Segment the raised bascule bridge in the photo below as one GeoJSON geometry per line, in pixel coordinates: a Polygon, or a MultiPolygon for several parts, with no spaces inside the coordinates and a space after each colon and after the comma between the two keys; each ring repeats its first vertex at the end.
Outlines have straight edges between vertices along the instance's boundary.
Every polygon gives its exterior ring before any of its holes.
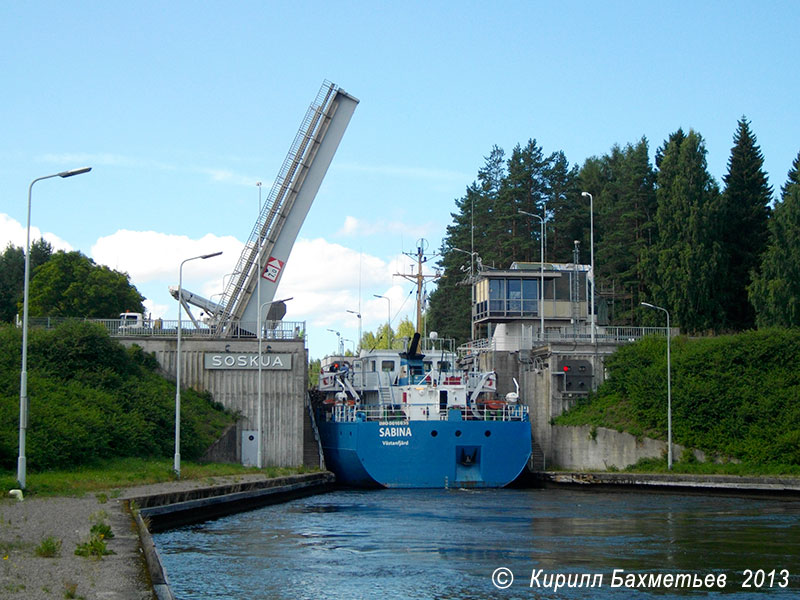
{"type": "Polygon", "coordinates": [[[207,453],[208,459],[241,462],[247,465],[274,466],[320,465],[322,455],[314,434],[307,405],[307,357],[304,322],[283,322],[287,306],[275,298],[290,252],[359,101],[331,82],[325,81],[310,105],[218,302],[177,287],[169,289],[189,316],[189,321],[105,320],[108,330],[126,345],[136,344],[153,353],[168,376],[176,377],[178,360],[182,385],[211,392],[215,401],[242,415],[239,421],[207,453]],[[200,309],[202,318],[195,317],[191,308],[200,309]],[[178,353],[178,328],[182,344],[178,353]]]}

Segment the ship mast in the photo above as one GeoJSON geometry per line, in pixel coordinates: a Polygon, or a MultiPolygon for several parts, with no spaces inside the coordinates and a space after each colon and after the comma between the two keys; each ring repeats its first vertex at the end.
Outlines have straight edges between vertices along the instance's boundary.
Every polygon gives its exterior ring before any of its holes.
{"type": "Polygon", "coordinates": [[[423,265],[431,258],[437,255],[426,255],[425,252],[428,246],[428,242],[422,238],[417,241],[417,250],[416,254],[404,252],[405,255],[416,259],[417,263],[416,268],[416,273],[407,274],[403,273],[399,273],[393,274],[413,282],[416,286],[416,303],[417,307],[416,324],[416,332],[422,334],[422,314],[424,282],[428,279],[437,279],[441,276],[439,274],[427,275],[423,275],[423,265]]]}

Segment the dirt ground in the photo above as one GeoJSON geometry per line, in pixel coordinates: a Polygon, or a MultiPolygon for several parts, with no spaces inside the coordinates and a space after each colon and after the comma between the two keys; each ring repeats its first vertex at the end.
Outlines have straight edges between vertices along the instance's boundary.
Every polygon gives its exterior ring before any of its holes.
{"type": "Polygon", "coordinates": [[[87,494],[82,497],[27,497],[21,502],[7,495],[9,490],[0,491],[0,599],[53,599],[72,598],[88,600],[149,600],[154,598],[139,540],[131,515],[126,511],[124,500],[132,497],[266,478],[261,475],[210,478],[148,485],[87,494]],[[103,540],[112,553],[98,558],[75,555],[76,547],[89,541],[92,525],[102,523],[110,526],[113,538],[103,540]],[[39,557],[36,551],[48,537],[61,546],[54,557],[39,557]]]}

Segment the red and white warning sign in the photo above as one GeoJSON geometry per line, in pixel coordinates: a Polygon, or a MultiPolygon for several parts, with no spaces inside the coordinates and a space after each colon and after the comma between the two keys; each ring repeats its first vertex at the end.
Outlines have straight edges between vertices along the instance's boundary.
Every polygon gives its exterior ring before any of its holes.
{"type": "Polygon", "coordinates": [[[262,274],[262,277],[267,280],[272,282],[276,282],[285,263],[274,257],[270,257],[267,262],[266,266],[262,274]]]}

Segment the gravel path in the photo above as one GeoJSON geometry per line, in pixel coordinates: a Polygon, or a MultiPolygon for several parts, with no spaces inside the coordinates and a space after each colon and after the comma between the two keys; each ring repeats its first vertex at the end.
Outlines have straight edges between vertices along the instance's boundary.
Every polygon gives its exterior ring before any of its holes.
{"type": "Polygon", "coordinates": [[[88,494],[79,498],[68,497],[26,498],[21,502],[6,496],[8,490],[3,490],[0,499],[0,599],[54,599],[73,598],[115,600],[150,600],[154,598],[133,520],[124,507],[124,498],[265,478],[261,474],[234,477],[220,477],[125,488],[102,493],[88,494]],[[100,521],[110,526],[114,537],[107,540],[107,548],[115,553],[99,558],[89,558],[75,555],[76,547],[89,539],[92,525],[100,521]],[[35,551],[48,536],[61,541],[60,552],[54,557],[39,557],[35,551]]]}

